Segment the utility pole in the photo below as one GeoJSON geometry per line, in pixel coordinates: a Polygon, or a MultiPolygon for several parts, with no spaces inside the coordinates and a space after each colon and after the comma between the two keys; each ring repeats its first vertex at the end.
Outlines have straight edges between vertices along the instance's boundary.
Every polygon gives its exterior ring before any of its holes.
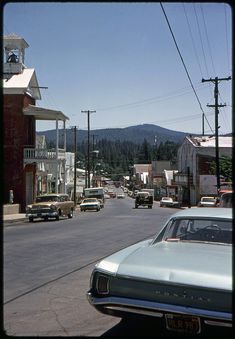
{"type": "Polygon", "coordinates": [[[95,113],[97,111],[93,110],[84,110],[83,112],[83,110],[80,112],[88,114],[87,115],[88,121],[88,137],[87,154],[87,170],[88,184],[87,186],[89,189],[90,185],[90,115],[91,113],[95,113]]]}
{"type": "Polygon", "coordinates": [[[95,166],[94,156],[95,158],[94,154],[99,152],[95,150],[95,137],[97,136],[96,134],[92,134],[92,169],[93,176],[94,178],[95,166]]]}
{"type": "Polygon", "coordinates": [[[216,104],[212,105],[207,104],[208,107],[214,107],[215,109],[215,148],[216,168],[217,188],[217,193],[219,193],[220,187],[220,177],[219,158],[219,142],[218,131],[219,129],[218,122],[219,108],[222,107],[226,106],[226,104],[222,105],[221,103],[219,106],[218,101],[218,93],[219,95],[218,87],[218,83],[221,81],[226,81],[231,80],[231,76],[230,76],[226,78],[218,78],[218,77],[207,79],[202,79],[202,82],[212,82],[215,84],[214,93],[215,103],[216,104]]]}
{"type": "Polygon", "coordinates": [[[77,126],[73,126],[72,128],[74,131],[74,206],[75,208],[77,204],[76,193],[76,188],[77,184],[76,186],[77,176],[77,170],[76,172],[77,168],[77,126]]]}
{"type": "Polygon", "coordinates": [[[202,135],[204,136],[205,135],[204,124],[205,115],[203,111],[202,116],[202,135]]]}

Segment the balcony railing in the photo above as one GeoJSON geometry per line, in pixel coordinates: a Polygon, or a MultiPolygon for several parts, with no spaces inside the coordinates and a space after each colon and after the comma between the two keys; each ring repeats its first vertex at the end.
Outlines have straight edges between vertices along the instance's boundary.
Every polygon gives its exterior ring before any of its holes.
{"type": "MultiPolygon", "coordinates": [[[[36,161],[56,160],[56,150],[54,149],[50,149],[30,148],[24,148],[24,161],[28,161],[32,160],[36,161]]],[[[58,149],[58,159],[63,160],[61,159],[65,159],[65,150],[63,149],[58,149]]]]}

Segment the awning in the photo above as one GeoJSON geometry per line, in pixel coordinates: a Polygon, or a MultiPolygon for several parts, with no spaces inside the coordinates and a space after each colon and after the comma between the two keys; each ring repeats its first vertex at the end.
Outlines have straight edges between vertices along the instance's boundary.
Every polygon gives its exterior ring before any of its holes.
{"type": "Polygon", "coordinates": [[[50,120],[54,121],[56,120],[60,120],[65,121],[70,119],[60,111],[53,110],[45,108],[39,107],[32,105],[30,105],[23,109],[24,116],[25,115],[30,116],[34,116],[36,120],[50,120]]]}

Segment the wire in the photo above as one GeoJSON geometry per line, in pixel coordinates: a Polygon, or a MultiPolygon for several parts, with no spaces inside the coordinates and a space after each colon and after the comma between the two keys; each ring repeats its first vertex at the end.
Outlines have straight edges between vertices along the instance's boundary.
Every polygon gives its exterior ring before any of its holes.
{"type": "Polygon", "coordinates": [[[180,51],[177,43],[173,32],[170,25],[168,18],[163,7],[162,3],[160,1],[160,5],[164,14],[166,20],[170,31],[175,44],[177,50],[183,65],[189,81],[190,83],[197,100],[200,108],[203,113],[210,128],[213,134],[213,131],[209,123],[207,118],[206,117],[204,112],[200,101],[195,89],[188,71],[181,53],[180,51]]]}
{"type": "Polygon", "coordinates": [[[193,8],[194,8],[194,12],[196,19],[199,35],[202,49],[203,56],[206,70],[206,71],[208,79],[209,78],[209,74],[206,60],[204,48],[203,43],[202,36],[201,32],[198,18],[195,5],[194,3],[193,8]]]}
{"type": "MultiPolygon", "coordinates": [[[[102,111],[115,109],[126,108],[135,108],[144,104],[145,105],[149,103],[150,104],[151,104],[157,101],[161,101],[173,98],[174,97],[178,97],[189,93],[192,91],[189,91],[189,87],[185,87],[176,91],[170,92],[170,93],[163,96],[158,96],[145,99],[134,102],[124,104],[113,106],[101,108],[97,108],[96,110],[102,111]]],[[[198,86],[199,89],[202,86],[198,86]]]]}
{"type": "Polygon", "coordinates": [[[231,67],[229,54],[228,39],[227,23],[227,15],[226,8],[226,4],[224,4],[224,8],[225,20],[225,28],[226,40],[227,56],[228,68],[229,72],[227,73],[230,73],[231,67]]]}
{"type": "Polygon", "coordinates": [[[200,7],[202,15],[204,25],[205,33],[207,41],[209,53],[210,54],[211,62],[214,73],[215,76],[216,74],[215,68],[212,56],[211,48],[210,43],[208,36],[208,34],[206,24],[203,10],[202,5],[201,3],[200,6],[200,7]]]}
{"type": "Polygon", "coordinates": [[[201,66],[197,52],[197,51],[194,40],[192,32],[189,21],[186,11],[186,9],[184,3],[182,3],[182,4],[184,11],[184,12],[186,19],[189,31],[192,42],[193,47],[194,51],[197,61],[200,71],[202,79],[203,77],[203,75],[201,66]]]}

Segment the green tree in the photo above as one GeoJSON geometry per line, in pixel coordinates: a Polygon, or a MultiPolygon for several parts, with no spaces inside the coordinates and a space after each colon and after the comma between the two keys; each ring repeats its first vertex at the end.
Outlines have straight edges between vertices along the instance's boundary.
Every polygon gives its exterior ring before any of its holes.
{"type": "MultiPolygon", "coordinates": [[[[227,156],[222,156],[219,160],[219,165],[220,175],[224,177],[226,181],[232,181],[232,158],[227,156]]],[[[216,175],[216,162],[214,161],[213,160],[210,166],[210,174],[215,175],[216,175]]]]}

